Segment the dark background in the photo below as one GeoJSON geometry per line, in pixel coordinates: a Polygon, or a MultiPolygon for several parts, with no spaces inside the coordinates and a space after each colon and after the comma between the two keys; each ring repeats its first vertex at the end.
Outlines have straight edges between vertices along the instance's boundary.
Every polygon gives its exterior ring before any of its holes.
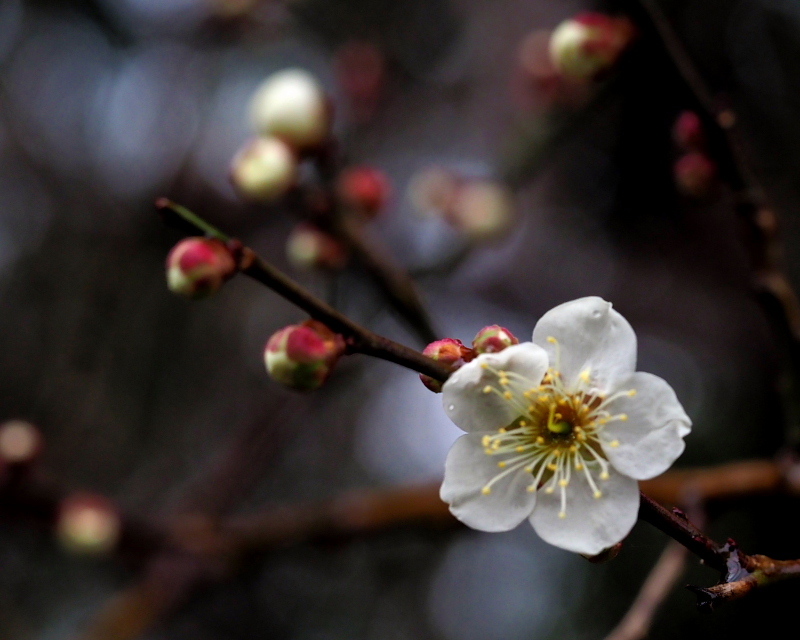
{"type": "MultiPolygon", "coordinates": [[[[344,360],[327,386],[310,396],[285,390],[267,378],[260,353],[271,332],[304,316],[271,292],[239,277],[213,299],[195,303],[173,297],[164,286],[163,259],[179,236],[156,217],[151,202],[161,194],[187,205],[287,270],[283,246],[293,220],[283,212],[242,205],[227,182],[229,159],[248,136],[247,100],[265,75],[291,65],[316,72],[337,103],[336,127],[346,158],[385,169],[393,184],[392,205],[372,230],[408,268],[430,264],[458,236],[443,224],[415,217],[405,190],[413,173],[433,163],[485,173],[504,160],[505,140],[514,122],[531,117],[513,100],[519,42],[533,30],[551,28],[586,4],[537,0],[298,0],[261,4],[245,19],[221,19],[210,0],[0,0],[0,418],[27,418],[42,428],[47,445],[42,465],[66,487],[104,492],[133,514],[158,520],[183,512],[244,513],[273,505],[331,497],[344,490],[437,479],[456,430],[413,373],[360,356],[344,360]],[[352,40],[369,40],[387,56],[387,81],[379,109],[370,122],[355,122],[338,87],[333,62],[340,47],[352,40]],[[234,468],[219,465],[237,441],[245,452],[234,468]]],[[[614,95],[567,136],[518,194],[518,219],[507,238],[478,247],[452,274],[430,274],[419,284],[441,334],[468,341],[483,325],[500,323],[526,339],[539,315],[556,304],[584,295],[602,295],[630,320],[640,340],[640,367],[671,382],[695,424],[680,465],[693,466],[775,454],[787,437],[777,394],[779,346],[751,288],[747,253],[729,193],[700,206],[680,199],[672,186],[670,126],[679,110],[696,105],[647,29],[618,71],[614,95]]],[[[666,540],[639,524],[616,562],[598,567],[540,542],[526,525],[506,534],[408,529],[335,544],[307,545],[270,552],[228,579],[202,590],[146,638],[435,639],[602,638],[623,614],[666,540]]],[[[800,7],[791,1],[661,2],[710,86],[737,107],[750,161],[781,216],[788,271],[798,275],[800,126],[800,7]]],[[[128,564],[67,555],[47,530],[25,522],[0,522],[0,638],[72,638],[110,597],[136,579],[128,564]]],[[[736,637],[769,621],[791,624],[798,586],[786,582],[705,617],[696,612],[690,592],[677,588],[656,620],[652,638],[736,637]]],[[[746,549],[782,558],[800,555],[791,517],[798,503],[778,497],[726,505],[712,512],[711,534],[736,537],[746,549]]],[[[418,348],[423,346],[387,311],[377,292],[356,270],[338,277],[335,301],[345,312],[378,331],[418,348]]],[[[322,296],[332,294],[326,276],[297,274],[322,296]]],[[[711,584],[716,576],[694,564],[684,582],[711,584]]],[[[611,11],[637,11],[617,2],[611,11]]]]}

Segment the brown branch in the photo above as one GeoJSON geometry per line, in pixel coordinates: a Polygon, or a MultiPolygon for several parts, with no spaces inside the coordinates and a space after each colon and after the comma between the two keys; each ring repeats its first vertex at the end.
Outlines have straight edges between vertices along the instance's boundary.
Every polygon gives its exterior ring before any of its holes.
{"type": "Polygon", "coordinates": [[[740,551],[733,540],[723,547],[728,558],[727,572],[720,584],[707,588],[692,586],[687,587],[697,595],[699,611],[710,613],[726,602],[741,598],[758,588],[786,579],[800,576],[800,560],[775,560],[763,555],[748,555],[740,551]]]}
{"type": "Polygon", "coordinates": [[[670,511],[643,493],[640,493],[640,502],[639,519],[648,522],[672,538],[702,560],[706,565],[723,573],[726,571],[728,558],[725,548],[707,536],[690,522],[684,513],[677,509],[670,511]]]}
{"type": "Polygon", "coordinates": [[[686,495],[698,496],[702,501],[737,498],[743,496],[764,493],[774,493],[784,489],[795,494],[799,488],[787,482],[788,466],[771,460],[744,460],[706,468],[672,470],[656,478],[640,482],[642,491],[659,502],[675,505],[682,504],[686,495]]]}
{"type": "Polygon", "coordinates": [[[439,497],[439,483],[377,490],[355,490],[316,505],[278,507],[228,520],[220,529],[219,535],[242,553],[262,551],[266,548],[297,544],[317,539],[346,538],[380,532],[399,526],[423,524],[437,528],[448,528],[459,524],[439,497]]]}
{"type": "Polygon", "coordinates": [[[165,198],[160,198],[156,203],[157,210],[168,216],[168,221],[174,221],[176,216],[182,229],[210,235],[228,243],[240,257],[239,264],[240,271],[271,289],[306,312],[313,318],[325,324],[331,329],[345,337],[350,352],[364,354],[392,362],[442,381],[448,378],[452,369],[410,348],[379,335],[361,326],[320,299],[259,256],[254,251],[216,229],[191,212],[165,198]]]}

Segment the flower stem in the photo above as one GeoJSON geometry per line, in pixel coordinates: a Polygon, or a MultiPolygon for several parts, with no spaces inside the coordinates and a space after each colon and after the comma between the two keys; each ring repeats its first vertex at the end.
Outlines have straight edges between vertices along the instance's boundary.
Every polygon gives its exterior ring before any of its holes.
{"type": "Polygon", "coordinates": [[[681,544],[698,557],[707,565],[725,574],[727,567],[727,555],[722,547],[698,529],[683,515],[670,511],[643,493],[640,493],[640,503],[639,518],[651,524],[681,544]]]}

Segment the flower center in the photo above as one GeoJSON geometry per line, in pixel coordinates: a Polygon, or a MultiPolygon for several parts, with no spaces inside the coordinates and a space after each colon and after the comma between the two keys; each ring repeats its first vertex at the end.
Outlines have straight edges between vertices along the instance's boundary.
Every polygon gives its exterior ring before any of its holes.
{"type": "MultiPolygon", "coordinates": [[[[566,518],[568,490],[574,473],[582,475],[594,497],[599,500],[603,495],[599,482],[608,480],[610,467],[600,443],[600,434],[609,422],[627,420],[627,414],[612,415],[608,410],[609,403],[621,397],[635,395],[635,390],[626,390],[607,396],[592,385],[591,370],[585,369],[575,382],[567,386],[560,371],[558,342],[553,338],[548,338],[556,347],[556,365],[548,369],[541,381],[532,381],[514,372],[494,369],[485,362],[482,366],[497,377],[497,385],[487,384],[481,391],[487,394],[496,394],[511,405],[518,418],[495,433],[483,437],[482,444],[487,455],[500,457],[498,465],[502,470],[483,487],[482,492],[487,496],[496,482],[511,473],[522,470],[533,477],[528,489],[531,493],[542,489],[547,495],[559,490],[561,506],[559,517],[566,518]]],[[[614,440],[607,444],[612,447],[619,446],[619,442],[614,440]]]]}

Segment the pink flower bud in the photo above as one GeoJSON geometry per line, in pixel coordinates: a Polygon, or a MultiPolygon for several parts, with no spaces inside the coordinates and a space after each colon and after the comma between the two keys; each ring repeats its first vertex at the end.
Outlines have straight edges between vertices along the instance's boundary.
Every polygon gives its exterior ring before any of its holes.
{"type": "Polygon", "coordinates": [[[252,139],[238,152],[232,161],[230,174],[232,183],[241,195],[251,200],[264,203],[273,202],[286,194],[297,183],[298,164],[294,153],[286,143],[274,137],[252,139]]]}
{"type": "Polygon", "coordinates": [[[700,117],[695,112],[689,111],[683,111],[676,120],[673,126],[673,139],[676,145],[682,150],[689,151],[702,149],[705,145],[705,135],[700,117]]]}
{"type": "Polygon", "coordinates": [[[617,18],[597,13],[586,12],[564,21],[553,32],[550,40],[549,51],[553,64],[565,78],[578,82],[585,82],[595,79],[612,68],[634,37],[635,30],[631,22],[626,18],[617,18]]]}
{"type": "Polygon", "coordinates": [[[313,390],[319,388],[326,380],[345,348],[345,342],[341,335],[335,333],[322,323],[313,320],[309,320],[299,325],[290,325],[276,332],[268,341],[264,354],[267,371],[274,380],[290,387],[300,390],[313,390]]]}
{"type": "MultiPolygon", "coordinates": [[[[423,355],[451,366],[457,368],[470,361],[475,357],[475,353],[471,349],[467,347],[458,339],[447,338],[430,343],[423,351],[423,355]]],[[[427,388],[436,393],[441,393],[443,383],[424,374],[420,374],[420,379],[427,388]]]]}
{"type": "Polygon", "coordinates": [[[330,134],[330,116],[325,93],[313,75],[302,69],[295,68],[286,70],[273,74],[264,81],[252,99],[251,108],[251,116],[257,132],[263,136],[277,136],[300,151],[321,144],[330,134]]]}
{"type": "Polygon", "coordinates": [[[495,353],[501,351],[510,346],[519,344],[519,340],[508,330],[498,325],[492,325],[483,328],[478,332],[473,341],[473,348],[476,354],[489,353],[495,353]]]}
{"type": "Polygon", "coordinates": [[[303,269],[312,269],[316,268],[336,270],[342,269],[346,265],[348,256],[342,244],[328,234],[323,232],[313,225],[308,223],[300,223],[293,230],[287,240],[286,250],[288,259],[297,267],[303,269]]]}
{"type": "Polygon", "coordinates": [[[116,507],[112,502],[103,496],[87,493],[77,493],[65,499],[60,506],[56,527],[59,540],[66,549],[74,553],[94,555],[104,555],[113,550],[119,539],[121,527],[120,516],[116,507]]]}
{"type": "Polygon", "coordinates": [[[226,280],[235,274],[237,266],[233,256],[225,244],[218,240],[200,237],[193,237],[182,240],[171,251],[166,260],[167,280],[169,289],[176,294],[196,299],[209,296],[219,290],[226,280]]]}
{"type": "Polygon", "coordinates": [[[38,457],[43,448],[43,437],[37,428],[32,424],[23,420],[11,420],[0,425],[0,464],[19,465],[31,462],[38,457]]]}
{"type": "Polygon", "coordinates": [[[383,172],[375,168],[367,166],[352,167],[342,172],[338,180],[338,191],[343,204],[363,214],[367,217],[372,218],[376,216],[386,204],[390,191],[388,179],[383,172]]]}
{"type": "Polygon", "coordinates": [[[676,185],[680,193],[693,198],[700,199],[708,197],[713,191],[716,185],[717,168],[714,162],[703,153],[695,151],[684,155],[675,163],[674,170],[676,185]]]}

